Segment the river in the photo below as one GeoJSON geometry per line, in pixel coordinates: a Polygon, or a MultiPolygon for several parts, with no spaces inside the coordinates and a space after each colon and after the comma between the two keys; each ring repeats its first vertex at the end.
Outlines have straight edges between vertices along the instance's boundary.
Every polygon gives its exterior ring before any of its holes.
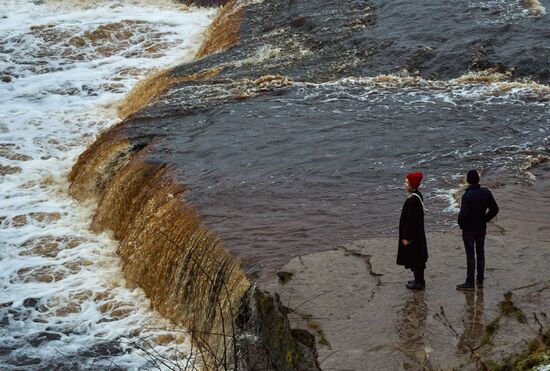
{"type": "Polygon", "coordinates": [[[149,301],[139,288],[129,288],[121,272],[116,243],[108,234],[93,234],[88,229],[94,206],[79,204],[68,196],[67,175],[79,154],[92,142],[97,134],[118,121],[116,103],[142,78],[152,71],[191,59],[201,42],[203,32],[214,14],[213,9],[191,9],[171,1],[26,1],[1,0],[0,5],[0,94],[2,102],[0,117],[0,359],[3,369],[64,369],[87,368],[135,369],[160,365],[164,362],[185,362],[193,358],[192,349],[183,329],[176,328],[150,308],[149,301]]]}

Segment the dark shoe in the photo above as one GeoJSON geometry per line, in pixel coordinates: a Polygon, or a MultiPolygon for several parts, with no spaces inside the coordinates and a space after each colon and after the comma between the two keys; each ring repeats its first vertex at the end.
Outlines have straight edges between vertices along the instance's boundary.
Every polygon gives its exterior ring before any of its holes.
{"type": "Polygon", "coordinates": [[[475,286],[472,284],[466,283],[462,283],[464,284],[458,284],[456,287],[457,290],[471,291],[475,290],[475,286]]]}
{"type": "Polygon", "coordinates": [[[479,288],[483,288],[483,280],[478,280],[480,279],[476,280],[476,287],[479,288]]]}
{"type": "Polygon", "coordinates": [[[413,280],[411,280],[407,281],[407,284],[411,284],[415,282],[414,278],[413,280]]]}
{"type": "Polygon", "coordinates": [[[406,286],[408,289],[415,290],[424,290],[425,288],[425,283],[419,282],[417,282],[413,280],[412,283],[407,283],[406,286]]]}

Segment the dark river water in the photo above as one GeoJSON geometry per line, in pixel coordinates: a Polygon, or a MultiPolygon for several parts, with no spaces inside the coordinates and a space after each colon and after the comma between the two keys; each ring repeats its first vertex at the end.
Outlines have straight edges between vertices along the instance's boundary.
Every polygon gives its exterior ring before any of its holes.
{"type": "Polygon", "coordinates": [[[550,121],[547,101],[548,92],[533,85],[465,85],[457,82],[438,86],[388,88],[367,79],[361,82],[349,80],[317,85],[299,84],[241,102],[235,102],[189,116],[160,121],[154,130],[162,128],[166,134],[155,150],[159,156],[177,159],[181,180],[191,188],[187,199],[198,208],[206,223],[217,231],[229,248],[245,259],[251,270],[275,268],[296,255],[333,248],[340,244],[366,237],[396,233],[399,214],[405,196],[401,185],[408,172],[422,171],[425,177],[420,189],[425,193],[427,213],[426,224],[429,231],[448,229],[455,224],[457,205],[454,195],[460,188],[464,173],[471,168],[479,169],[485,184],[495,188],[507,183],[529,184],[534,178],[530,167],[546,160],[550,154],[550,121]]]}

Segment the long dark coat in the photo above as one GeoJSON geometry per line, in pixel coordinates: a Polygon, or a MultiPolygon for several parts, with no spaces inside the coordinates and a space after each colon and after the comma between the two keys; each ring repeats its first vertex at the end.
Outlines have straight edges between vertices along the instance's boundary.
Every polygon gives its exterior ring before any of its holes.
{"type": "MultiPolygon", "coordinates": [[[[424,226],[424,209],[421,201],[417,196],[412,195],[405,200],[399,223],[399,239],[397,259],[397,264],[405,266],[405,268],[425,268],[425,264],[428,259],[427,245],[424,226]],[[412,243],[405,247],[402,243],[403,238],[412,243]]],[[[422,195],[417,189],[413,191],[423,199],[422,195]]]]}

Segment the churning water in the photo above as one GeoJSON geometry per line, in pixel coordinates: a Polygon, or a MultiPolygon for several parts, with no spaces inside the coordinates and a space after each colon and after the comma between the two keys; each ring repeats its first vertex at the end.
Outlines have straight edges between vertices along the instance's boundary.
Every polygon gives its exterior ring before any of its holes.
{"type": "Polygon", "coordinates": [[[162,365],[163,358],[182,362],[191,352],[189,340],[151,308],[141,289],[128,289],[119,267],[115,242],[105,234],[95,235],[88,231],[92,210],[76,203],[67,194],[67,174],[78,156],[102,129],[107,128],[118,120],[113,102],[122,98],[137,81],[153,69],[162,68],[192,57],[200,42],[201,34],[213,16],[213,10],[188,9],[169,1],[31,1],[0,0],[0,95],[1,99],[0,124],[0,361],[2,368],[44,369],[109,368],[136,369],[142,367],[162,365]]]}

